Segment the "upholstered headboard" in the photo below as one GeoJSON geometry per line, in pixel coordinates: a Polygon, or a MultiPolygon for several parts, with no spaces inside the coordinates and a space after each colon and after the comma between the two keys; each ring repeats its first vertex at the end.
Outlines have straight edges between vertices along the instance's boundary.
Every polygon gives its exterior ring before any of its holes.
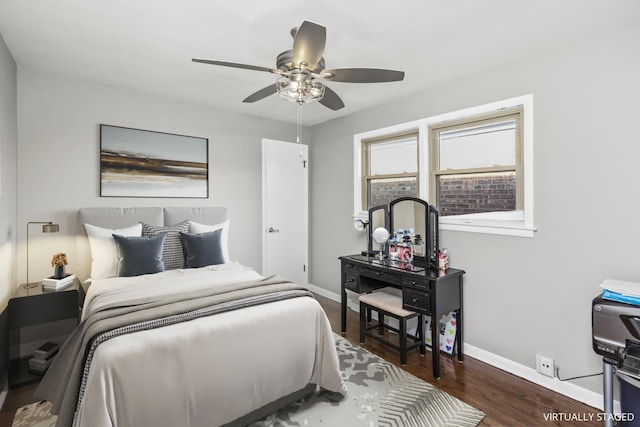
{"type": "Polygon", "coordinates": [[[82,281],[89,277],[91,268],[91,253],[88,239],[84,231],[84,223],[106,228],[122,228],[134,225],[141,222],[157,226],[167,226],[176,224],[185,220],[189,220],[204,224],[216,224],[228,219],[227,207],[136,207],[120,208],[114,207],[92,208],[81,208],[77,213],[78,230],[82,230],[77,240],[78,250],[78,264],[76,274],[82,281]]]}

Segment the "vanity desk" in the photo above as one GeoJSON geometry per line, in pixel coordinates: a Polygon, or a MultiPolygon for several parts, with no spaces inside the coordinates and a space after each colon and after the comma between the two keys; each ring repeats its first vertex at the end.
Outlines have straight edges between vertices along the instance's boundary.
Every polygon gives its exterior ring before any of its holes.
{"type": "MultiPolygon", "coordinates": [[[[463,277],[465,271],[453,268],[443,271],[432,268],[425,268],[426,264],[416,260],[412,263],[406,263],[385,259],[381,261],[376,257],[370,257],[361,255],[340,256],[341,266],[341,325],[342,333],[346,332],[347,297],[346,289],[360,294],[367,293],[385,287],[394,287],[402,290],[403,308],[430,316],[432,320],[432,325],[436,325],[442,316],[453,311],[457,312],[456,345],[457,360],[463,362],[463,277]]],[[[440,327],[431,327],[432,347],[432,371],[435,378],[440,378],[439,360],[440,356],[439,344],[440,332],[440,327]]]]}

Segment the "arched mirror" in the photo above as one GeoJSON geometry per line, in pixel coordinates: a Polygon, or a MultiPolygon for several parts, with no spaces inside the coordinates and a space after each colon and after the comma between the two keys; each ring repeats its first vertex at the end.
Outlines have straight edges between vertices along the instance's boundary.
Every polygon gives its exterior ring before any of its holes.
{"type": "Polygon", "coordinates": [[[403,197],[391,201],[389,205],[389,216],[390,232],[393,238],[394,236],[399,244],[404,241],[413,244],[413,258],[422,261],[427,261],[428,267],[433,267],[437,265],[438,237],[438,214],[437,209],[421,199],[412,197],[403,197]]]}
{"type": "Polygon", "coordinates": [[[382,205],[380,206],[372,207],[368,212],[369,217],[368,220],[368,253],[373,255],[374,251],[378,249],[378,246],[373,240],[372,234],[374,230],[381,227],[385,228],[389,231],[389,225],[388,209],[387,205],[382,205]]]}

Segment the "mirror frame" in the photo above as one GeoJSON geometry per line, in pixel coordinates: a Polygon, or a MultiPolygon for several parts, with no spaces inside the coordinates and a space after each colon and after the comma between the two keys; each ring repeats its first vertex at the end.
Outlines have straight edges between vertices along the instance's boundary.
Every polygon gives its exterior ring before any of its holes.
{"type": "MultiPolygon", "coordinates": [[[[439,247],[438,211],[436,207],[422,199],[414,197],[403,197],[392,200],[389,204],[389,231],[393,234],[395,229],[394,220],[394,209],[395,205],[402,202],[411,201],[423,205],[425,209],[424,227],[425,233],[423,240],[425,243],[425,255],[414,255],[414,259],[428,262],[426,267],[437,267],[437,259],[439,247]]],[[[418,228],[414,224],[414,229],[418,228]]]]}
{"type": "MultiPolygon", "coordinates": [[[[377,211],[382,210],[384,215],[384,222],[382,226],[389,230],[389,209],[388,205],[381,205],[373,207],[368,210],[368,253],[373,255],[373,251],[378,249],[374,249],[374,244],[372,236],[373,230],[380,225],[373,225],[373,216],[377,211]]],[[[385,249],[383,255],[388,255],[388,245],[385,245],[385,249]]]]}

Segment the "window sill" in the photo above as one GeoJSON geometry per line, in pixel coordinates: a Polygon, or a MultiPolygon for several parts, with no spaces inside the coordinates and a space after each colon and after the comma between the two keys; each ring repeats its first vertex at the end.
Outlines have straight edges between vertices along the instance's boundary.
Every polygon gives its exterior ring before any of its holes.
{"type": "MultiPolygon", "coordinates": [[[[441,217],[439,221],[439,230],[467,232],[490,234],[533,238],[537,228],[525,226],[523,220],[507,219],[499,219],[459,218],[455,219],[449,218],[446,219],[441,217]]],[[[360,211],[351,215],[354,223],[359,221],[368,222],[368,212],[364,211],[360,211]]]]}
{"type": "Polygon", "coordinates": [[[532,238],[537,230],[537,228],[527,227],[521,224],[515,224],[510,221],[493,221],[481,222],[479,221],[474,223],[468,222],[444,222],[441,218],[439,225],[439,230],[445,230],[466,232],[490,234],[532,238]]]}

